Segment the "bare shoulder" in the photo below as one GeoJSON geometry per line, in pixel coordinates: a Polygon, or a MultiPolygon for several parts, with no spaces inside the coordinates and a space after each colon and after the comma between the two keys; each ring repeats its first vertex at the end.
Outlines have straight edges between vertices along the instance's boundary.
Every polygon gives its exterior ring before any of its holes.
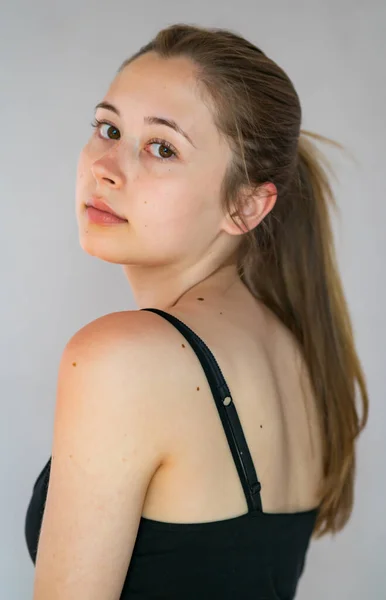
{"type": "Polygon", "coordinates": [[[176,331],[160,316],[148,311],[133,310],[116,312],[104,315],[90,322],[76,332],[67,343],[62,358],[62,362],[67,372],[66,379],[69,371],[83,373],[90,379],[98,374],[98,379],[106,382],[105,387],[110,390],[116,399],[121,398],[125,405],[132,404],[138,401],[152,413],[157,413],[157,399],[163,398],[163,415],[168,411],[167,398],[181,371],[178,367],[181,345],[176,342],[176,331]]]}
{"type": "Polygon", "coordinates": [[[81,398],[85,409],[89,414],[97,410],[110,422],[114,415],[121,415],[122,421],[141,423],[143,434],[159,441],[159,450],[163,448],[162,431],[162,422],[167,412],[167,406],[164,402],[161,410],[159,396],[167,397],[163,390],[168,381],[165,368],[168,358],[169,337],[162,327],[162,319],[151,313],[143,311],[122,311],[105,315],[94,320],[77,331],[67,343],[63,352],[59,368],[58,389],[59,408],[64,403],[59,401],[63,395],[66,403],[70,402],[74,403],[77,397],[81,398]]]}
{"type": "Polygon", "coordinates": [[[126,311],[118,311],[101,316],[83,326],[70,338],[70,343],[81,343],[93,339],[99,342],[105,341],[106,342],[112,341],[116,343],[122,342],[124,348],[124,343],[136,338],[137,343],[146,340],[142,337],[146,330],[153,331],[157,321],[152,318],[152,313],[147,311],[131,310],[126,311]]]}
{"type": "Polygon", "coordinates": [[[167,344],[170,336],[166,335],[162,320],[151,312],[134,310],[135,311],[122,311],[106,314],[90,322],[77,331],[70,339],[66,345],[66,350],[81,352],[84,357],[91,356],[94,360],[100,357],[111,361],[115,359],[129,357],[140,362],[137,366],[143,366],[146,372],[152,366],[149,362],[156,358],[155,367],[163,356],[156,356],[161,346],[167,344]],[[143,352],[146,356],[147,362],[141,363],[143,352]]]}

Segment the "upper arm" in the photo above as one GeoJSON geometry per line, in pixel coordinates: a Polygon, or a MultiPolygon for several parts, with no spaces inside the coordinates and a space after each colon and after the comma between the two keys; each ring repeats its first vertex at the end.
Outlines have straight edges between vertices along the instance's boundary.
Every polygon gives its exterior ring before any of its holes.
{"type": "Polygon", "coordinates": [[[36,565],[34,600],[69,600],[75,598],[92,598],[96,600],[118,600],[132,554],[147,488],[152,477],[163,461],[164,443],[159,425],[163,415],[154,398],[154,370],[149,380],[145,371],[147,354],[135,317],[136,313],[116,313],[91,323],[77,333],[66,346],[60,362],[57,389],[50,479],[44,516],[40,536],[36,565]]]}

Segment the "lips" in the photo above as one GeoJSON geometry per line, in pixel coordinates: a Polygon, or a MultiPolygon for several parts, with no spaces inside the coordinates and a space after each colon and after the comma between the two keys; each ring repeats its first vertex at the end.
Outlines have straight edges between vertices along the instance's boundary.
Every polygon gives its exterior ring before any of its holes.
{"type": "Polygon", "coordinates": [[[128,221],[124,217],[113,211],[111,207],[104,202],[102,201],[100,197],[93,196],[90,199],[86,204],[86,206],[91,206],[98,210],[103,212],[108,213],[122,220],[128,221]]]}

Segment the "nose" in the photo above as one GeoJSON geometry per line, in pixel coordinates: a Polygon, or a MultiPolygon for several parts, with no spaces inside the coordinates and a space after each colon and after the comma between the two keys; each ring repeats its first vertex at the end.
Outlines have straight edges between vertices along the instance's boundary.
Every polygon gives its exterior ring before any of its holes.
{"type": "Polygon", "coordinates": [[[116,156],[112,156],[106,153],[105,155],[92,163],[91,170],[96,181],[115,189],[119,189],[122,187],[124,179],[123,173],[119,167],[116,156]]]}

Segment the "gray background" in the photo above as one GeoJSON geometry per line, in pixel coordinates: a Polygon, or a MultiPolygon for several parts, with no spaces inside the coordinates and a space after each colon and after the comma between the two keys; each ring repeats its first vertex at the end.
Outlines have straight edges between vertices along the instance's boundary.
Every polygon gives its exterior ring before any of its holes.
{"type": "Polygon", "coordinates": [[[22,2],[13,0],[2,4],[0,22],[0,188],[1,300],[0,541],[0,597],[9,600],[32,599],[33,568],[24,541],[24,518],[33,483],[50,455],[58,362],[65,344],[79,327],[107,312],[137,308],[120,266],[107,264],[83,253],[78,244],[74,207],[75,168],[79,151],[89,135],[94,106],[101,98],[120,63],[164,26],[179,21],[234,29],[252,40],[288,72],[300,95],[304,113],[303,126],[338,140],[349,149],[355,160],[345,158],[334,150],[327,152],[335,164],[339,181],[334,183],[341,214],[334,222],[340,266],[353,320],[359,352],[367,375],[371,399],[370,425],[360,440],[355,510],[348,526],[337,538],[313,542],[298,593],[299,600],[386,598],[386,571],[383,555],[386,542],[385,490],[385,408],[383,400],[385,384],[385,271],[382,259],[385,254],[385,113],[386,4],[376,0],[361,2],[352,0],[274,1],[241,0],[227,4],[222,0],[170,1],[58,1],[22,2]]]}

